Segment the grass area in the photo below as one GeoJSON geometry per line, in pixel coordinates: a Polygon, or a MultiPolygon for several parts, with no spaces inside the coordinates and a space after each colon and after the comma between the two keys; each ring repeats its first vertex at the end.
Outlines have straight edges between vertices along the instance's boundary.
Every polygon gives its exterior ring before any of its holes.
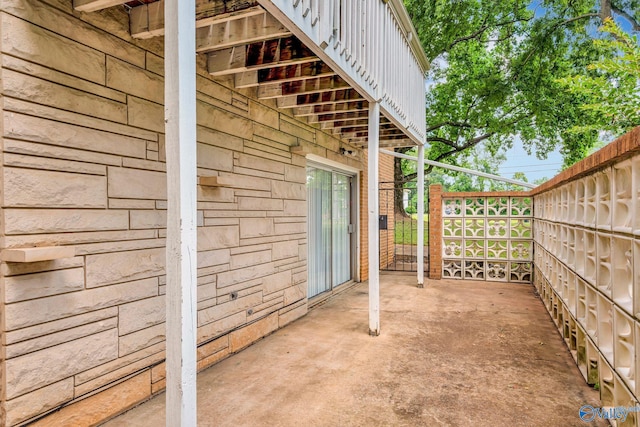
{"type": "MultiPolygon", "coordinates": [[[[414,217],[410,221],[409,218],[395,222],[394,237],[394,244],[400,244],[413,245],[417,244],[417,235],[418,237],[417,222],[414,217]]],[[[429,236],[428,231],[428,219],[425,214],[424,229],[424,244],[427,245],[429,236]]]]}

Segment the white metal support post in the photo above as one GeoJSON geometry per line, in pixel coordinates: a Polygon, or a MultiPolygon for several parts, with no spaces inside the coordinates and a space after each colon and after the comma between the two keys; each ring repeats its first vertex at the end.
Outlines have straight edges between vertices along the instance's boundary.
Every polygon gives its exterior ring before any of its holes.
{"type": "Polygon", "coordinates": [[[166,259],[167,288],[166,303],[166,358],[167,362],[166,425],[170,427],[189,427],[197,425],[196,400],[196,269],[197,264],[196,163],[196,103],[195,0],[165,0],[165,118],[167,173],[167,195],[168,201],[166,259]]]}
{"type": "Polygon", "coordinates": [[[424,167],[424,145],[420,145],[418,148],[417,175],[418,180],[417,187],[417,236],[417,288],[424,288],[424,206],[425,202],[424,197],[425,186],[424,167]]]}
{"type": "Polygon", "coordinates": [[[379,154],[379,129],[380,107],[379,102],[369,102],[368,131],[368,250],[369,272],[369,335],[376,336],[380,334],[380,297],[379,274],[379,196],[378,192],[379,154]]]}

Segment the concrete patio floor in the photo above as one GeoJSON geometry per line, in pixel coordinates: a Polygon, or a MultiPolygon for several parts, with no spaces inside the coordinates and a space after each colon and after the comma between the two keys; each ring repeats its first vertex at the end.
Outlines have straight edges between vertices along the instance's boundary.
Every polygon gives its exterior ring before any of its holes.
{"type": "MultiPolygon", "coordinates": [[[[428,281],[424,289],[415,288],[415,275],[383,274],[381,278],[381,316],[382,334],[378,337],[368,336],[368,308],[367,283],[360,284],[310,311],[308,315],[199,374],[198,379],[198,426],[585,426],[578,416],[578,410],[584,403],[599,407],[598,392],[586,385],[543,305],[530,285],[465,281],[428,281]]],[[[165,394],[161,395],[108,422],[106,426],[164,426],[165,394]]],[[[604,426],[609,424],[599,419],[589,425],[604,426]]]]}

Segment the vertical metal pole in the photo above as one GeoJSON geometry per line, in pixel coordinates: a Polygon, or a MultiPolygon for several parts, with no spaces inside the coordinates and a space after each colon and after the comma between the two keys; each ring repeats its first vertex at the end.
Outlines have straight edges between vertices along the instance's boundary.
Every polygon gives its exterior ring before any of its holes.
{"type": "Polygon", "coordinates": [[[379,187],[378,183],[379,165],[379,128],[380,106],[378,102],[369,102],[368,131],[368,236],[369,280],[369,335],[376,336],[380,334],[380,313],[379,258],[379,187]]]}
{"type": "Polygon", "coordinates": [[[425,188],[424,175],[424,145],[419,145],[418,150],[417,173],[418,177],[417,190],[418,191],[417,208],[417,288],[424,288],[424,192],[425,188]]]}
{"type": "Polygon", "coordinates": [[[166,402],[166,426],[171,427],[195,427],[197,422],[196,403],[196,281],[197,252],[196,177],[196,102],[195,9],[195,0],[165,0],[165,118],[167,173],[167,190],[168,206],[166,258],[167,287],[166,320],[167,385],[166,402]]]}

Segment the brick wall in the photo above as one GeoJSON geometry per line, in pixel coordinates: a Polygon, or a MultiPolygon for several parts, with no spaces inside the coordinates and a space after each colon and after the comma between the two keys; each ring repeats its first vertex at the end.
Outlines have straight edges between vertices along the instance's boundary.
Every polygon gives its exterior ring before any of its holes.
{"type": "MultiPolygon", "coordinates": [[[[362,151],[362,170],[360,186],[360,238],[360,277],[362,281],[368,280],[368,270],[369,266],[368,255],[368,217],[367,213],[368,205],[368,175],[367,173],[368,161],[367,149],[362,151]]],[[[388,155],[380,154],[379,161],[379,181],[393,181],[393,157],[388,155]]],[[[390,231],[388,232],[383,232],[382,236],[388,240],[390,248],[393,248],[393,212],[393,206],[387,206],[383,203],[379,205],[380,215],[388,214],[390,231]]],[[[380,260],[381,269],[393,260],[393,251],[386,252],[381,247],[380,260]],[[386,260],[387,264],[383,264],[386,260]]]]}
{"type": "Polygon", "coordinates": [[[429,186],[429,244],[428,248],[429,254],[429,278],[437,280],[442,278],[442,216],[442,184],[434,184],[429,186]]]}
{"type": "Polygon", "coordinates": [[[379,215],[387,215],[387,230],[380,230],[379,234],[380,256],[380,268],[384,269],[394,262],[395,250],[395,217],[394,194],[394,157],[389,155],[380,154],[379,161],[379,179],[381,192],[379,190],[379,215]]]}
{"type": "Polygon", "coordinates": [[[368,177],[367,169],[368,165],[368,153],[366,149],[362,151],[363,171],[360,175],[360,210],[359,214],[360,242],[360,279],[364,281],[368,280],[368,269],[369,267],[368,252],[369,247],[368,242],[368,177]]]}
{"type": "MultiPolygon", "coordinates": [[[[77,256],[58,260],[28,263],[3,262],[0,267],[2,292],[1,411],[8,426],[63,408],[41,420],[41,425],[78,425],[96,423],[164,389],[166,191],[163,124],[163,47],[160,40],[134,41],[128,35],[128,17],[122,7],[91,14],[74,13],[68,0],[7,0],[1,4],[3,117],[2,162],[2,247],[73,246],[77,256]]],[[[200,58],[197,81],[198,175],[233,177],[233,188],[198,186],[198,368],[206,367],[306,313],[306,158],[289,152],[290,145],[309,146],[316,154],[362,169],[361,162],[338,154],[340,141],[300,121],[271,102],[257,102],[253,90],[235,91],[230,79],[211,81],[200,58]]],[[[366,199],[366,180],[360,191],[366,199]]]]}

